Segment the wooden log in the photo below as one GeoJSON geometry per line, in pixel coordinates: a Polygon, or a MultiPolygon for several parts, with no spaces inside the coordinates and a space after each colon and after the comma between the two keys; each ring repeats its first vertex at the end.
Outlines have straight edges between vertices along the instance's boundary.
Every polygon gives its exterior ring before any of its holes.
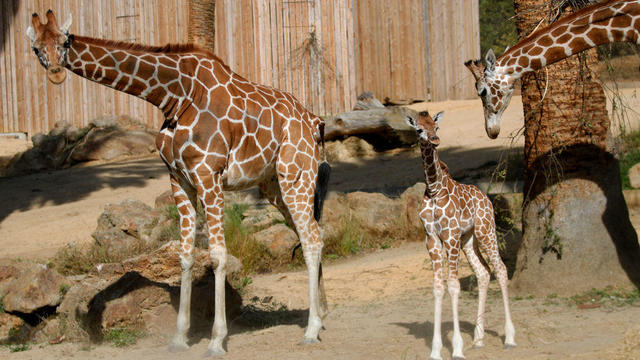
{"type": "Polygon", "coordinates": [[[401,147],[408,147],[414,145],[417,140],[415,131],[406,124],[406,116],[415,116],[415,111],[402,107],[387,107],[385,108],[377,108],[366,110],[360,110],[341,113],[334,116],[325,117],[325,140],[336,140],[343,139],[349,136],[356,136],[363,139],[373,145],[378,151],[401,147]]]}

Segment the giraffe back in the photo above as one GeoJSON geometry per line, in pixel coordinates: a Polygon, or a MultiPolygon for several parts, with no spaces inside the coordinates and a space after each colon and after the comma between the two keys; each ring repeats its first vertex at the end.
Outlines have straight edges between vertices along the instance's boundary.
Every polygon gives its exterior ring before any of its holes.
{"type": "MultiPolygon", "coordinates": [[[[234,73],[216,57],[205,53],[178,56],[175,60],[181,69],[180,82],[183,88],[191,89],[182,101],[174,106],[174,119],[168,119],[168,126],[164,127],[159,135],[157,143],[163,157],[172,168],[186,173],[186,169],[201,169],[208,171],[224,171],[226,188],[233,189],[250,187],[272,173],[282,146],[289,146],[294,150],[287,153],[305,157],[301,161],[317,163],[319,157],[318,134],[322,120],[304,108],[300,102],[289,93],[249,81],[234,73]]],[[[287,163],[295,159],[283,159],[287,163]]]]}

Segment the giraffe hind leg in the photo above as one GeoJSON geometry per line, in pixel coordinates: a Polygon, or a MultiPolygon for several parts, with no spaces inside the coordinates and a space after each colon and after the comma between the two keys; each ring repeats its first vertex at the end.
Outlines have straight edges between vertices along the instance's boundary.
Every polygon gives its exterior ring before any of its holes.
{"type": "Polygon", "coordinates": [[[483,340],[484,336],[485,312],[485,308],[489,282],[490,280],[490,273],[487,265],[479,251],[479,249],[473,235],[469,234],[463,238],[463,250],[476,275],[478,283],[478,307],[476,323],[474,330],[473,347],[475,348],[479,348],[484,346],[483,340]]]}
{"type": "Polygon", "coordinates": [[[495,231],[494,231],[479,238],[479,245],[488,257],[493,268],[497,280],[501,289],[505,314],[505,340],[504,344],[505,350],[516,346],[515,339],[515,329],[511,317],[509,302],[508,287],[508,277],[507,270],[500,256],[495,231]]]}
{"type": "MultiPolygon", "coordinates": [[[[290,213],[289,209],[282,198],[282,194],[280,190],[280,186],[276,175],[273,176],[259,185],[262,192],[267,198],[271,204],[275,206],[283,215],[289,227],[293,229],[300,238],[290,213]]],[[[328,304],[327,302],[322,271],[322,265],[320,261],[318,272],[319,309],[318,310],[320,318],[324,319],[328,313],[328,304]]],[[[297,249],[302,247],[301,242],[292,249],[292,262],[295,255],[297,249]]],[[[314,201],[314,214],[317,214],[318,206],[317,202],[314,201]]]]}

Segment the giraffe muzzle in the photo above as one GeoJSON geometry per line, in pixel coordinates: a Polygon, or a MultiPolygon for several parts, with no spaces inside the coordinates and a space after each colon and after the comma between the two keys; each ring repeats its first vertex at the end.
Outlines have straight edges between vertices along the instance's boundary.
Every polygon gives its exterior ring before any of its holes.
{"type": "Polygon", "coordinates": [[[52,83],[57,84],[61,84],[66,78],[66,73],[65,69],[61,66],[57,65],[59,66],[51,66],[47,71],[47,77],[52,83]]]}
{"type": "Polygon", "coordinates": [[[433,136],[429,137],[429,142],[435,146],[438,146],[440,143],[440,138],[437,136],[433,136]]]}

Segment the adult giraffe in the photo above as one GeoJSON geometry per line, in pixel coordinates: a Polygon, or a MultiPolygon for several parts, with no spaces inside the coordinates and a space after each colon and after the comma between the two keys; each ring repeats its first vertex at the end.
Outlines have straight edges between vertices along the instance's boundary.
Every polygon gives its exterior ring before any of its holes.
{"type": "Polygon", "coordinates": [[[515,81],[527,73],[538,70],[573,55],[599,45],[615,42],[631,42],[638,43],[640,28],[640,0],[611,0],[591,5],[530,34],[497,58],[490,48],[485,57],[486,66],[479,60],[465,62],[465,66],[471,71],[476,80],[477,93],[483,102],[486,134],[494,140],[499,134],[501,116],[508,105],[513,93],[515,81]]]}
{"type": "Polygon", "coordinates": [[[156,47],[77,36],[69,33],[71,18],[59,29],[54,13],[50,10],[46,13],[47,23],[43,24],[35,12],[32,17],[32,26],[27,31],[34,51],[51,81],[58,84],[65,80],[65,67],[80,76],[149,101],[162,111],[166,119],[157,137],[156,144],[162,158],[169,170],[172,189],[180,215],[182,280],[176,333],[169,350],[177,351],[187,349],[186,333],[189,327],[196,199],[202,203],[207,219],[210,255],[215,265],[215,318],[207,356],[224,354],[223,343],[227,333],[225,310],[226,249],[223,228],[223,190],[235,190],[257,185],[274,205],[280,210],[299,235],[309,275],[309,317],[303,343],[316,343],[327,305],[319,299],[320,258],[323,244],[318,223],[323,197],[316,194],[325,194],[330,168],[326,163],[319,164],[320,149],[318,144],[323,138],[324,123],[320,118],[307,111],[291,94],[248,81],[234,73],[213,54],[194,45],[171,45],[156,47]]]}

